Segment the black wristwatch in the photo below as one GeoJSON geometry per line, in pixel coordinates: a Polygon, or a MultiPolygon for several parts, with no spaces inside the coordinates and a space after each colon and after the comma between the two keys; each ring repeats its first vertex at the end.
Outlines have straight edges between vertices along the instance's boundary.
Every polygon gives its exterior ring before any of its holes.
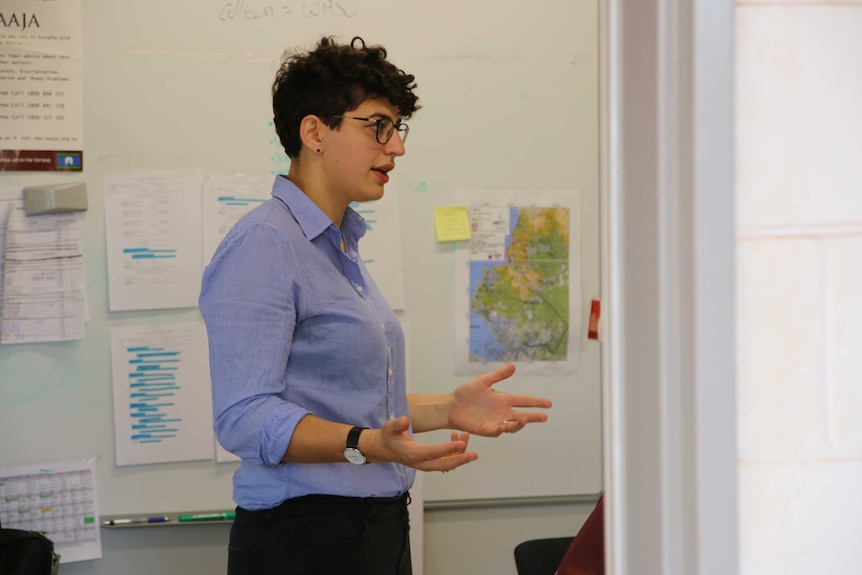
{"type": "Polygon", "coordinates": [[[360,433],[367,428],[355,426],[349,432],[347,436],[346,445],[343,453],[348,462],[359,465],[368,463],[366,457],[361,452],[358,447],[360,433]]]}

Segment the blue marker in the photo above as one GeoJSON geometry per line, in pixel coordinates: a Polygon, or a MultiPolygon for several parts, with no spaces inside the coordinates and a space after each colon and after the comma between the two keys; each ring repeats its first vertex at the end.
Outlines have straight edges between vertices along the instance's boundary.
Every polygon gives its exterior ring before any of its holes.
{"type": "Polygon", "coordinates": [[[170,521],[170,517],[164,516],[156,516],[154,517],[128,518],[129,519],[115,519],[104,521],[103,525],[111,526],[124,525],[141,524],[162,523],[170,521]]]}

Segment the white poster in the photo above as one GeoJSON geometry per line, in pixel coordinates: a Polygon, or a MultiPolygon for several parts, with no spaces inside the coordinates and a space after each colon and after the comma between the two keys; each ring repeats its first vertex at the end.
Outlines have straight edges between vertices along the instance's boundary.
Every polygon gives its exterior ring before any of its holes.
{"type": "Polygon", "coordinates": [[[0,240],[0,273],[0,314],[2,314],[2,300],[3,270],[4,266],[2,263],[5,257],[5,246],[6,228],[9,211],[17,205],[23,204],[23,188],[19,187],[0,187],[0,240]]]}
{"type": "Polygon", "coordinates": [[[42,0],[4,0],[0,9],[0,127],[0,170],[43,171],[81,171],[83,167],[83,84],[81,0],[46,1],[42,0]]]}
{"type": "Polygon", "coordinates": [[[203,177],[199,170],[112,173],[105,176],[105,219],[109,288],[109,310],[116,311],[197,307],[203,269],[202,259],[201,193],[203,177]]]}
{"type": "Polygon", "coordinates": [[[43,532],[54,544],[54,551],[61,556],[60,564],[101,558],[102,554],[94,463],[90,460],[77,462],[56,462],[18,466],[0,467],[0,523],[2,527],[43,532]]]}
{"type": "Polygon", "coordinates": [[[6,218],[2,281],[2,321],[0,325],[0,344],[49,342],[84,339],[87,319],[86,286],[83,247],[83,212],[27,216],[21,201],[5,203],[6,218]]]}
{"type": "Polygon", "coordinates": [[[273,176],[249,175],[219,176],[214,175],[206,178],[204,182],[203,199],[204,267],[208,264],[220,242],[235,223],[246,213],[270,198],[273,181],[273,176]]]}
{"type": "Polygon", "coordinates": [[[397,186],[391,182],[386,185],[384,196],[379,200],[361,203],[355,202],[350,206],[366,220],[366,235],[360,240],[359,249],[362,260],[385,299],[393,310],[405,310],[405,302],[400,217],[397,186]]]}
{"type": "Polygon", "coordinates": [[[114,424],[117,466],[213,459],[212,431],[212,405],[209,372],[207,337],[203,323],[180,323],[174,324],[124,326],[111,329],[114,424]]]}

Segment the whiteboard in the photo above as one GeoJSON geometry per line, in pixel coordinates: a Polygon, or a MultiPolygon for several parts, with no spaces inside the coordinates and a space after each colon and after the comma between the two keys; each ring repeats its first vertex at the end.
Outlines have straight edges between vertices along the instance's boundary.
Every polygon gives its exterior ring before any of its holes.
{"type": "MultiPolygon", "coordinates": [[[[444,393],[467,379],[454,376],[454,245],[435,242],[433,208],[458,203],[457,189],[524,190],[578,189],[581,219],[571,247],[581,250],[582,327],[588,326],[588,301],[600,295],[599,199],[598,1],[486,0],[481,1],[353,0],[111,1],[83,0],[85,161],[84,174],[0,173],[0,186],[21,186],[73,180],[86,182],[91,206],[85,217],[85,257],[90,315],[85,341],[0,347],[0,464],[96,458],[100,514],[186,509],[216,509],[231,505],[231,478],[236,464],[210,461],[116,467],[114,453],[109,329],[132,324],[201,321],[197,309],[108,312],[103,178],[112,171],[196,168],[207,174],[274,174],[288,166],[271,127],[270,85],[283,49],[311,44],[324,33],[346,40],[355,35],[386,46],[394,63],[417,77],[421,109],[412,120],[408,152],[392,175],[399,192],[404,268],[406,310],[398,314],[411,328],[411,381],[415,392],[444,393]]],[[[581,357],[577,375],[561,377],[517,376],[500,388],[553,398],[549,423],[497,439],[473,438],[470,445],[481,455],[477,462],[448,474],[425,475],[425,501],[454,501],[591,494],[601,490],[600,344],[580,333],[569,336],[578,339],[581,357]]],[[[419,436],[422,442],[438,440],[439,436],[419,436]]]]}

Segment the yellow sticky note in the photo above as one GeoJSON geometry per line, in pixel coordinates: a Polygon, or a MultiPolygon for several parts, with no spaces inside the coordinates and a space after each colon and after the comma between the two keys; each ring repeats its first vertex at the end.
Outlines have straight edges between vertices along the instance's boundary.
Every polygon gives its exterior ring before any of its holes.
{"type": "Polygon", "coordinates": [[[447,241],[470,240],[470,228],[468,214],[468,208],[465,206],[449,206],[435,208],[435,221],[437,241],[447,241]]]}

